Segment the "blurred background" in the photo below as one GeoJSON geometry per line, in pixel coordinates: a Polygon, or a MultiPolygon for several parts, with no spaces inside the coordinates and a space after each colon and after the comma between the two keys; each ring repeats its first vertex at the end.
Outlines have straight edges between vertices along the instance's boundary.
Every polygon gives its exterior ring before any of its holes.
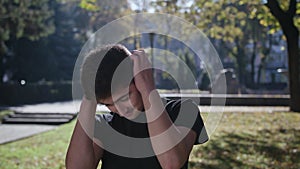
{"type": "MultiPolygon", "coordinates": [[[[199,90],[179,89],[175,81],[167,72],[155,71],[156,84],[160,93],[175,97],[178,92],[189,94],[201,93],[192,97],[198,97],[208,105],[198,105],[206,126],[213,125],[217,127],[209,141],[203,145],[194,146],[189,161],[189,168],[195,169],[202,168],[253,168],[257,169],[276,168],[300,169],[300,112],[300,86],[300,56],[299,48],[300,0],[138,0],[0,0],[0,168],[65,168],[64,161],[66,152],[77,115],[72,106],[72,77],[76,60],[84,44],[93,33],[111,21],[130,14],[147,12],[152,13],[157,12],[171,14],[182,18],[196,26],[207,36],[218,53],[224,68],[217,77],[225,76],[227,84],[226,105],[222,113],[212,112],[210,105],[210,98],[226,96],[211,95],[211,89],[218,84],[218,78],[212,82],[206,66],[192,50],[177,39],[164,35],[153,33],[136,34],[120,42],[130,49],[145,48],[152,60],[155,56],[152,48],[171,52],[185,62],[195,77],[195,85],[199,90]]],[[[177,64],[173,63],[171,59],[162,60],[172,65],[172,69],[183,82],[189,73],[177,64]]],[[[99,113],[108,111],[101,108],[99,113]]],[[[161,22],[168,26],[168,22],[161,22]]]]}
{"type": "MultiPolygon", "coordinates": [[[[71,82],[74,65],[82,46],[93,33],[106,24],[122,16],[139,12],[160,12],[176,15],[192,23],[207,35],[220,56],[225,70],[219,73],[226,75],[228,87],[227,94],[264,94],[291,95],[292,100],[300,101],[299,96],[299,28],[300,24],[299,9],[299,2],[295,0],[287,1],[280,0],[274,1],[255,0],[250,2],[245,0],[213,0],[209,1],[195,0],[167,0],[163,1],[135,0],[120,1],[114,0],[33,0],[29,1],[23,0],[2,0],[0,10],[0,104],[5,105],[12,105],[65,100],[71,100],[71,82]]],[[[136,35],[121,42],[130,49],[142,48],[158,48],[175,52],[191,69],[196,79],[195,83],[203,93],[208,93],[212,85],[204,65],[191,50],[179,41],[170,37],[153,33],[136,35]]],[[[176,85],[167,74],[158,72],[156,76],[158,88],[171,90],[176,89],[176,85]]],[[[174,66],[184,76],[185,72],[174,66]]],[[[300,109],[294,105],[294,110],[300,109]]]]}

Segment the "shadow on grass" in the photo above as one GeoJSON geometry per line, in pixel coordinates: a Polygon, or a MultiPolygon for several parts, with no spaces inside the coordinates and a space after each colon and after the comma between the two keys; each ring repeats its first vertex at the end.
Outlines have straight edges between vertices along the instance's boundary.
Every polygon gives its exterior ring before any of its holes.
{"type": "Polygon", "coordinates": [[[291,168],[300,169],[300,130],[292,129],[287,130],[281,129],[277,129],[275,130],[263,130],[259,131],[255,134],[251,134],[243,133],[239,134],[231,133],[224,133],[218,136],[209,142],[204,146],[200,146],[195,150],[193,152],[193,157],[200,160],[190,161],[190,168],[193,169],[203,168],[210,169],[215,169],[249,168],[253,169],[268,168],[291,168]]]}

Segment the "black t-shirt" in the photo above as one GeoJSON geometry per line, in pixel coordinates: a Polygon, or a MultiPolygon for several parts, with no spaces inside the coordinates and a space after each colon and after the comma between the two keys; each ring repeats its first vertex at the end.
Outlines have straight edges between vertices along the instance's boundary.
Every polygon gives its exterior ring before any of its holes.
{"type": "MultiPolygon", "coordinates": [[[[149,137],[145,114],[144,113],[140,114],[137,118],[132,121],[111,112],[106,114],[97,114],[96,116],[94,137],[98,139],[103,143],[104,151],[102,159],[102,169],[118,169],[122,168],[135,169],[157,169],[161,168],[160,164],[157,158],[154,154],[149,137]]],[[[200,115],[199,110],[196,104],[190,100],[167,100],[165,107],[171,119],[176,126],[183,126],[191,129],[197,133],[197,138],[194,144],[201,144],[207,141],[208,137],[204,125],[203,121],[200,115]]],[[[188,168],[188,158],[187,160],[182,169],[188,168]]]]}

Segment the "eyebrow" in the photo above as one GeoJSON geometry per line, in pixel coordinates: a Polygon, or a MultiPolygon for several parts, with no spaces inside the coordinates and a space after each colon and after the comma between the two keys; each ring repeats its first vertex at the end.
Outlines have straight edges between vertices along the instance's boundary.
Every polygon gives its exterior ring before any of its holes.
{"type": "Polygon", "coordinates": [[[119,101],[128,96],[130,92],[129,92],[125,94],[119,98],[114,102],[113,103],[113,104],[109,104],[100,102],[98,103],[106,106],[108,106],[113,105],[115,103],[119,101]]]}

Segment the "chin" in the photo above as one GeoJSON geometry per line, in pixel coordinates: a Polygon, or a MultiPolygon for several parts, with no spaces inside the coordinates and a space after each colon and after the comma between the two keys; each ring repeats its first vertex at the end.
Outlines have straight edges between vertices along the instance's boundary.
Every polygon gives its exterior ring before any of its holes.
{"type": "Polygon", "coordinates": [[[135,111],[132,113],[127,117],[126,118],[130,120],[132,120],[136,118],[136,117],[140,115],[141,112],[139,111],[135,111]]]}

